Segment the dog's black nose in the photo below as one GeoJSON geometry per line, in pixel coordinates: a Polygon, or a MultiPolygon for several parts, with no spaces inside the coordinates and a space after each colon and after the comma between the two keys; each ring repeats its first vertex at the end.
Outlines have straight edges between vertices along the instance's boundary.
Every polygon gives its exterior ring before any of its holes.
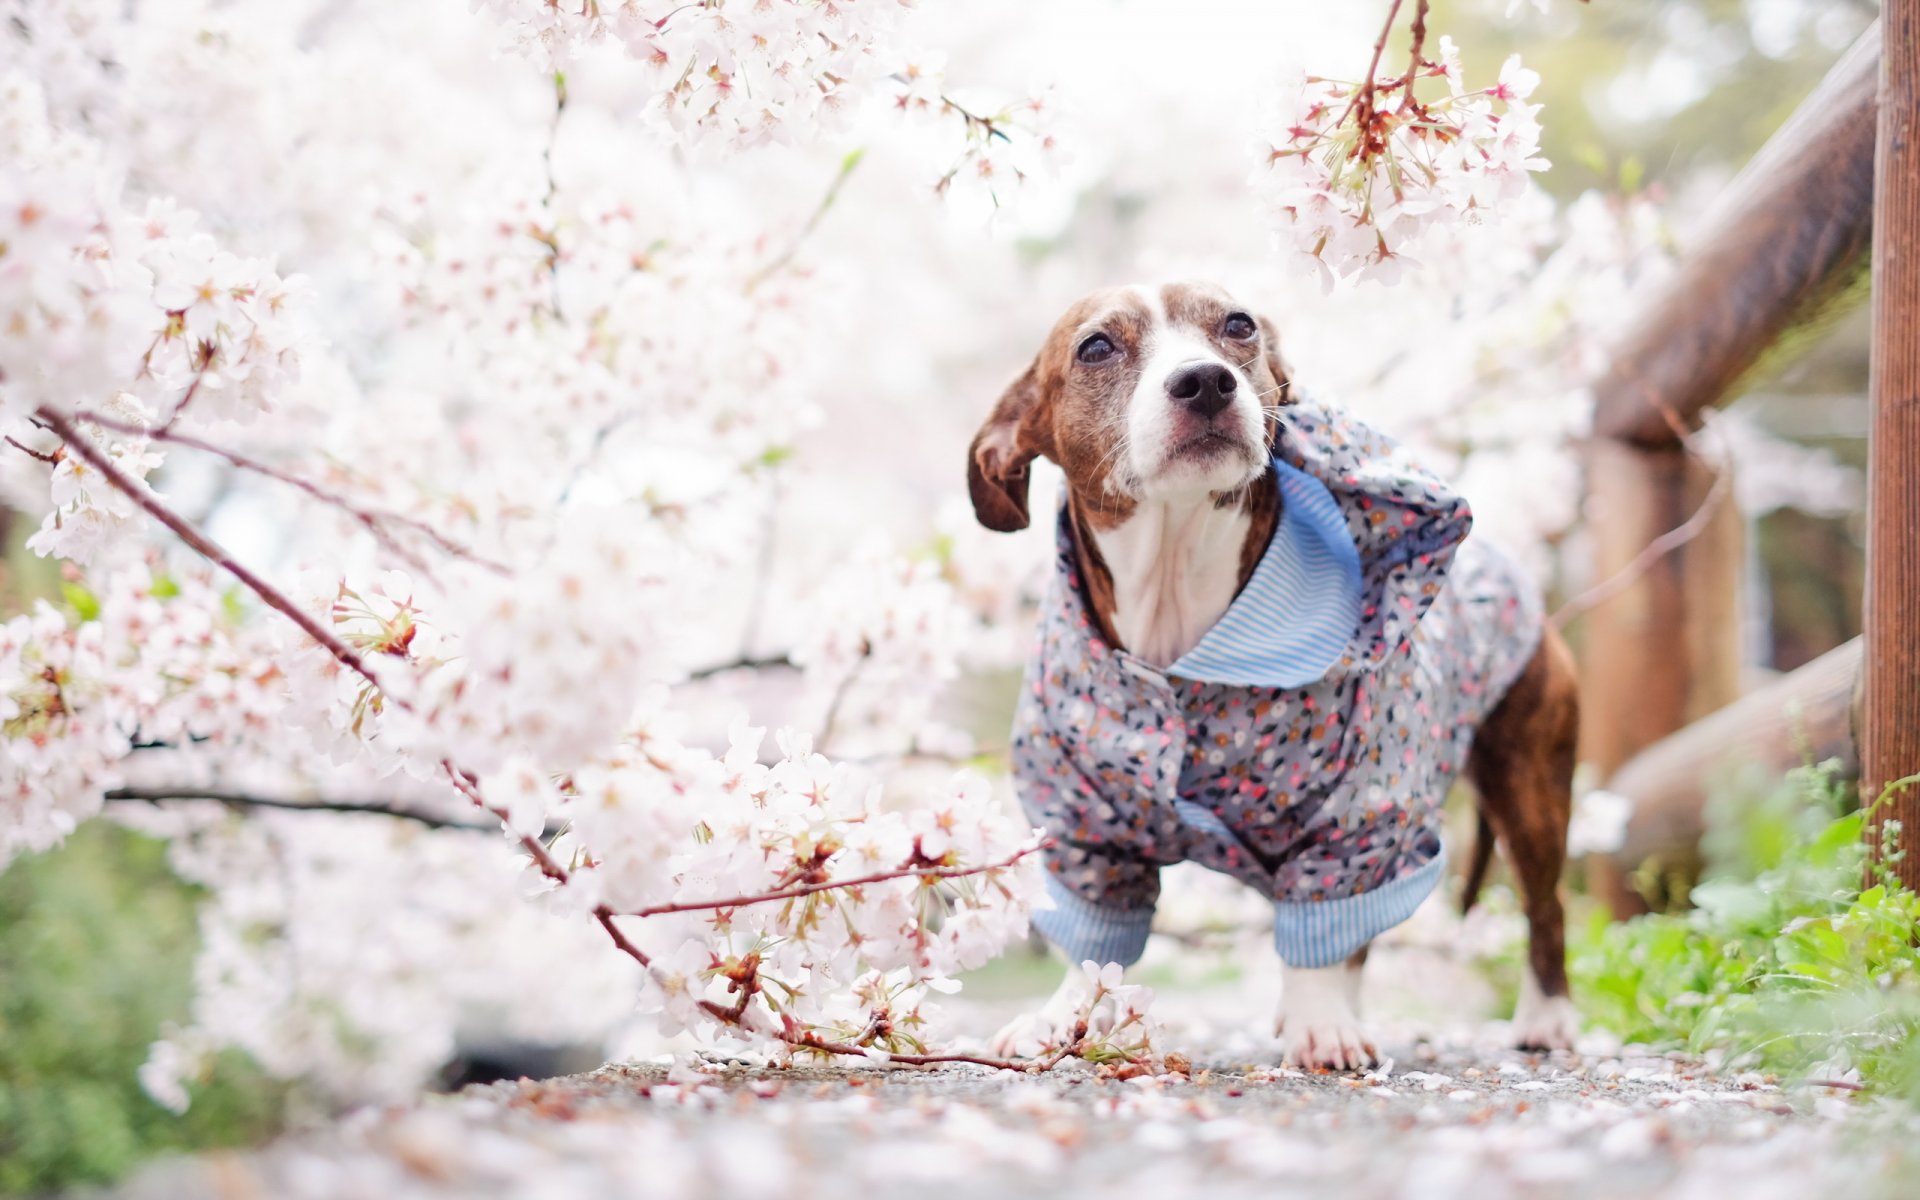
{"type": "Polygon", "coordinates": [[[1221,412],[1233,401],[1237,385],[1233,371],[1224,365],[1216,362],[1190,364],[1175,371],[1168,378],[1166,385],[1168,395],[1175,403],[1204,418],[1210,418],[1221,412]]]}

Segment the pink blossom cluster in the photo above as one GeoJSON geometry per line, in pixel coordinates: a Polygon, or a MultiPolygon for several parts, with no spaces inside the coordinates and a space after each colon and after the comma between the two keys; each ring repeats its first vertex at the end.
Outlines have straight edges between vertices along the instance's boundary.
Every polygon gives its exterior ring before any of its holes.
{"type": "Polygon", "coordinates": [[[965,208],[998,210],[1032,180],[1054,178],[1072,160],[1060,141],[1062,118],[1060,101],[1048,91],[986,103],[948,93],[939,57],[921,55],[894,74],[891,106],[912,128],[931,133],[958,125],[961,135],[956,149],[951,137],[925,136],[926,166],[934,181],[934,190],[965,208]]]}
{"type": "Polygon", "coordinates": [[[1540,106],[1525,104],[1540,76],[1509,56],[1493,86],[1470,91],[1465,87],[1457,47],[1443,36],[1437,62],[1419,57],[1403,76],[1354,82],[1297,74],[1282,83],[1274,111],[1267,119],[1251,184],[1273,215],[1277,234],[1294,259],[1328,291],[1340,277],[1395,283],[1442,230],[1493,220],[1528,190],[1528,175],[1549,165],[1538,156],[1540,106]],[[1423,99],[1419,84],[1438,78],[1446,93],[1423,99]]]}
{"type": "Polygon", "coordinates": [[[164,199],[131,206],[101,147],[50,123],[41,87],[16,73],[0,77],[0,154],[11,163],[0,182],[0,415],[8,423],[42,408],[64,413],[114,402],[169,420],[190,402],[209,418],[243,419],[253,415],[296,377],[303,332],[293,319],[300,279],[282,279],[266,261],[232,255],[196,227],[197,217],[164,199]]]}
{"type": "Polygon", "coordinates": [[[474,0],[473,6],[500,22],[510,43],[554,71],[562,71],[584,49],[600,42],[618,45],[643,69],[651,96],[644,110],[651,123],[677,143],[742,148],[773,142],[790,142],[813,128],[842,124],[849,110],[895,69],[883,51],[911,0],[623,0],[575,7],[536,0],[474,0]]]}
{"type": "Polygon", "coordinates": [[[45,603],[0,625],[0,731],[6,743],[0,758],[0,867],[18,853],[45,850],[100,811],[104,791],[121,783],[138,746],[194,741],[211,755],[260,739],[270,740],[285,703],[284,683],[262,630],[237,621],[223,600],[224,589],[202,569],[171,573],[138,563],[97,579],[91,587],[69,582],[66,609],[45,603]]]}
{"type": "Polygon", "coordinates": [[[481,782],[527,829],[538,811],[568,830],[557,846],[579,863],[553,901],[571,910],[601,906],[629,915],[622,927],[653,959],[642,1004],[670,1028],[695,1027],[704,1037],[803,1034],[880,1050],[921,1052],[935,1031],[923,1006],[928,991],[954,991],[953,974],[979,966],[1025,932],[1038,881],[1021,856],[1034,843],[1031,829],[993,806],[983,781],[961,775],[943,797],[906,811],[884,809],[870,776],[813,752],[805,735],[782,733],[773,762],[761,761],[762,730],[738,727],[726,755],[717,758],[641,729],[629,745],[554,780],[523,759],[481,782]],[[716,903],[797,890],[803,893],[772,902],[716,903]],[[891,876],[853,888],[821,887],[825,882],[891,876]],[[713,1010],[738,1007],[734,1017],[716,1023],[713,1010]],[[890,1027],[878,1038],[866,1031],[876,1022],[890,1027]]]}

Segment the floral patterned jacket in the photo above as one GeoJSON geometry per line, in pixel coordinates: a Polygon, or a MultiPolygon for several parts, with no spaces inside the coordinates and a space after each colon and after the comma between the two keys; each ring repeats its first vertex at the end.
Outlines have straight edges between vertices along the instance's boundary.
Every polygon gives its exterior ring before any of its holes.
{"type": "Polygon", "coordinates": [[[1472,518],[1466,501],[1389,439],[1340,410],[1305,401],[1288,409],[1273,463],[1284,510],[1269,547],[1246,587],[1196,648],[1163,672],[1106,643],[1090,620],[1063,511],[1057,567],[1015,721],[1012,764],[1025,812],[1057,840],[1046,857],[1054,909],[1036,914],[1035,926],[1074,960],[1133,963],[1143,950],[1164,866],[1189,860],[1232,875],[1274,900],[1276,946],[1284,962],[1301,968],[1333,965],[1411,914],[1445,870],[1437,811],[1468,754],[1476,729],[1531,658],[1542,632],[1540,593],[1511,560],[1480,540],[1466,541],[1472,518]]]}

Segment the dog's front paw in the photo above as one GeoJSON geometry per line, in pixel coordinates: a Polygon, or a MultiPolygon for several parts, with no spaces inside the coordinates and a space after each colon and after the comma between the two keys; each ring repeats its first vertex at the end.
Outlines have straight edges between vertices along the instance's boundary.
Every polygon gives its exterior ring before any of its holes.
{"type": "Polygon", "coordinates": [[[1362,1070],[1374,1065],[1378,1057],[1376,1048],[1357,1019],[1323,1019],[1315,1021],[1289,1021],[1283,1016],[1279,1032],[1283,1042],[1286,1063],[1303,1069],[1362,1070]]]}
{"type": "Polygon", "coordinates": [[[1522,990],[1511,1025],[1512,1042],[1518,1049],[1542,1051],[1572,1048],[1579,1029],[1577,1012],[1568,996],[1547,996],[1542,994],[1529,978],[1522,990]]]}
{"type": "Polygon", "coordinates": [[[1374,1064],[1378,1055],[1356,1012],[1354,1002],[1357,980],[1353,966],[1341,966],[1319,969],[1287,968],[1283,974],[1281,1005],[1275,1028],[1283,1043],[1285,1062],[1304,1069],[1362,1070],[1374,1064]]]}

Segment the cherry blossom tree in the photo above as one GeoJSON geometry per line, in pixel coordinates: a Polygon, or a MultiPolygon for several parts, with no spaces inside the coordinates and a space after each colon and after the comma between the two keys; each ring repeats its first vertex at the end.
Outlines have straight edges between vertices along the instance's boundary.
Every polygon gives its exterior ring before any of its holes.
{"type": "MultiPolygon", "coordinates": [[[[817,137],[858,105],[889,106],[943,129],[957,158],[929,190],[969,177],[1003,189],[1030,169],[1005,161],[1017,116],[960,108],[895,49],[898,2],[603,6],[481,5],[472,29],[534,60],[516,101],[546,93],[550,110],[521,170],[482,153],[416,189],[385,178],[409,131],[359,161],[358,128],[325,112],[341,85],[298,48],[302,38],[339,33],[345,58],[420,25],[373,11],[248,14],[182,0],[103,17],[82,6],[16,6],[10,38],[30,67],[5,77],[0,389],[12,497],[43,516],[29,549],[68,562],[65,598],[9,620],[0,636],[5,853],[42,851],[113,800],[256,802],[261,779],[298,794],[321,784],[406,799],[358,806],[446,828],[461,804],[505,830],[545,914],[600,933],[638,972],[617,976],[663,1024],[827,1053],[927,1058],[925,996],[1025,932],[1034,836],[963,776],[911,812],[882,806],[871,772],[830,763],[796,732],[762,755],[762,732],[737,723],[723,754],[684,740],[670,690],[690,669],[674,637],[735,550],[750,498],[814,414],[817,291],[808,271],[749,218],[635,211],[636,181],[675,154],[730,155],[765,142],[817,137]],[[222,192],[183,125],[237,92],[284,121],[242,133],[309,141],[318,170],[350,173],[320,196],[306,172],[222,192]],[[270,565],[227,551],[178,498],[194,470],[276,486],[302,505],[292,550],[270,565]],[[555,158],[579,69],[598,91],[589,121],[641,120],[660,147],[655,162],[567,175],[555,158]],[[318,280],[228,246],[250,241],[316,265],[318,280]],[[221,95],[183,86],[239,68],[221,95]]],[[[525,922],[498,911],[516,888],[475,855],[432,836],[405,852],[357,816],[295,838],[199,804],[138,818],[174,840],[182,873],[213,885],[199,1018],[155,1047],[148,1088],[174,1106],[208,1051],[234,1042],[280,1073],[338,1077],[342,1093],[404,1089],[445,1055],[449,1012],[414,1037],[402,1026],[485,985],[459,982],[450,896],[493,892],[494,932],[525,922]],[[346,862],[425,875],[419,903],[450,910],[367,964],[338,935],[367,917],[301,922],[346,862]],[[303,1017],[332,989],[356,996],[347,1027],[374,1045],[361,1078],[336,1066],[350,1041],[303,1017]],[[266,911],[298,929],[262,956],[238,932],[266,911]],[[306,994],[274,996],[273,961],[297,951],[306,994]],[[391,1005],[408,968],[432,984],[391,1005]]],[[[880,563],[843,628],[823,623],[805,658],[905,684],[941,671],[960,611],[947,584],[880,563]]]]}

